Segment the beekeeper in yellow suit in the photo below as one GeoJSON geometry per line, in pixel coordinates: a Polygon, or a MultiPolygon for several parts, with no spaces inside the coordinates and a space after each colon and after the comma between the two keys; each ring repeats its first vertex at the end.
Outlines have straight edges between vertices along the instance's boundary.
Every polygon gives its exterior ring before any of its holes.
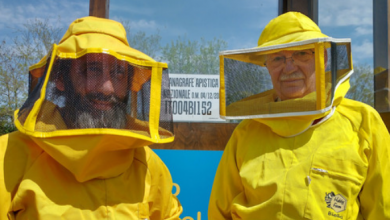
{"type": "Polygon", "coordinates": [[[167,70],[167,64],[158,62],[129,46],[124,28],[120,23],[106,19],[91,17],[84,17],[73,22],[58,45],[53,45],[53,50],[38,63],[30,68],[30,92],[27,100],[21,108],[15,112],[15,123],[18,131],[0,137],[0,219],[168,219],[178,219],[183,209],[176,197],[172,195],[172,181],[169,171],[161,160],[147,145],[154,143],[165,143],[173,141],[172,117],[165,108],[165,101],[161,96],[161,89],[167,89],[169,80],[167,70]]]}
{"type": "Polygon", "coordinates": [[[317,25],[301,13],[295,12],[288,12],[272,20],[265,28],[260,37],[256,48],[220,52],[221,64],[220,114],[225,119],[244,119],[234,131],[225,149],[216,174],[209,204],[208,220],[232,219],[263,220],[280,219],[362,219],[379,220],[390,219],[390,135],[378,114],[371,106],[344,97],[349,88],[349,78],[352,73],[352,64],[350,40],[330,38],[321,32],[317,25]]]}

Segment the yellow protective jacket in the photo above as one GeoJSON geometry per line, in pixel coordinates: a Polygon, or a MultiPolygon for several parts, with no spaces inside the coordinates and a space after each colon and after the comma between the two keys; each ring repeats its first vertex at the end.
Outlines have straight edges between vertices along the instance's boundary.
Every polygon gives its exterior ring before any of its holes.
{"type": "Polygon", "coordinates": [[[148,147],[131,148],[131,143],[124,138],[112,135],[93,135],[87,136],[46,139],[33,138],[17,131],[0,137],[0,219],[123,219],[179,219],[182,208],[179,202],[172,194],[172,181],[168,169],[155,153],[148,147]]]}
{"type": "MultiPolygon", "coordinates": [[[[0,220],[11,219],[83,219],[87,220],[100,219],[120,220],[125,219],[179,219],[182,208],[176,197],[172,195],[172,181],[169,171],[161,160],[147,145],[154,143],[165,143],[173,141],[173,133],[163,128],[160,122],[161,84],[163,68],[167,68],[166,64],[156,62],[146,55],[130,47],[127,42],[125,30],[121,24],[111,20],[93,17],[84,17],[73,22],[58,46],[54,45],[52,51],[37,64],[30,67],[30,77],[37,82],[25,105],[15,112],[15,124],[19,131],[0,137],[0,220]],[[51,81],[53,62],[65,59],[77,59],[93,53],[108,54],[118,60],[126,62],[134,68],[131,85],[129,82],[125,92],[133,94],[139,92],[145,82],[150,81],[150,109],[148,109],[148,117],[136,117],[136,111],[126,116],[128,120],[124,129],[101,128],[69,129],[61,114],[61,100],[55,99],[49,88],[56,86],[59,90],[56,80],[51,81]]],[[[138,107],[132,105],[132,111],[138,107]]]]}
{"type": "MultiPolygon", "coordinates": [[[[377,112],[370,107],[362,103],[344,98],[335,110],[332,116],[312,126],[302,133],[291,137],[282,137],[277,134],[283,133],[282,129],[291,129],[286,126],[280,126],[280,121],[268,121],[268,126],[256,119],[244,120],[237,127],[227,145],[216,174],[209,205],[209,219],[215,220],[226,219],[254,219],[258,220],[285,219],[356,219],[381,220],[390,219],[390,136],[383,122],[377,112]],[[275,133],[274,128],[280,129],[275,133]]],[[[285,118],[286,122],[292,118],[285,118]]]]}
{"type": "MultiPolygon", "coordinates": [[[[182,211],[182,207],[176,197],[172,195],[172,180],[168,169],[160,159],[146,144],[151,142],[124,136],[103,134],[93,135],[83,135],[64,137],[40,138],[27,135],[17,131],[0,137],[0,219],[111,219],[115,220],[126,219],[178,219],[182,211]]],[[[49,107],[50,118],[65,126],[59,113],[49,107]]],[[[54,107],[49,102],[48,106],[54,107]]],[[[37,125],[42,125],[43,121],[37,125]]]]}
{"type": "MultiPolygon", "coordinates": [[[[316,220],[329,219],[390,220],[390,135],[378,113],[368,105],[344,98],[349,88],[349,78],[352,71],[352,60],[349,43],[340,48],[345,51],[343,60],[349,64],[342,68],[337,57],[338,46],[335,40],[329,54],[335,55],[331,64],[332,81],[326,79],[329,74],[324,66],[326,62],[325,50],[315,54],[320,57],[314,57],[316,64],[316,97],[321,97],[313,99],[312,94],[299,98],[278,102],[274,102],[277,96],[273,90],[259,93],[234,102],[226,108],[233,108],[234,117],[244,119],[235,129],[225,149],[216,174],[209,204],[209,220],[231,219],[262,220],[287,219],[285,220],[312,219],[316,220]],[[259,111],[253,113],[249,111],[268,107],[273,111],[259,111]],[[325,96],[330,87],[334,96],[325,96]],[[277,110],[284,114],[273,117],[277,110]],[[243,109],[251,114],[239,113],[243,109]],[[307,106],[314,111],[306,110],[307,106]],[[311,102],[316,106],[310,107],[311,102]]],[[[308,45],[310,41],[317,42],[326,37],[311,19],[298,12],[287,12],[270,21],[264,29],[259,39],[258,46],[264,54],[273,53],[277,50],[303,50],[295,47],[308,45]]],[[[237,53],[223,53],[233,59],[240,60],[245,63],[265,65],[257,61],[264,61],[251,50],[243,50],[237,53]]],[[[230,89],[221,83],[221,91],[230,89]]],[[[222,65],[220,77],[224,76],[224,70],[222,65]]]]}

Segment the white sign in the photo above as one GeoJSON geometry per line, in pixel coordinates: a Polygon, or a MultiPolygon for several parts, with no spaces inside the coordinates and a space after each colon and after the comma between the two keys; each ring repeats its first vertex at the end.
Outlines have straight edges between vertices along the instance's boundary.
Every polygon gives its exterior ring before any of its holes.
{"type": "Polygon", "coordinates": [[[170,82],[170,90],[162,91],[162,96],[171,98],[170,103],[166,103],[168,111],[171,111],[173,115],[173,122],[225,122],[219,116],[219,75],[186,74],[169,74],[170,82]]]}

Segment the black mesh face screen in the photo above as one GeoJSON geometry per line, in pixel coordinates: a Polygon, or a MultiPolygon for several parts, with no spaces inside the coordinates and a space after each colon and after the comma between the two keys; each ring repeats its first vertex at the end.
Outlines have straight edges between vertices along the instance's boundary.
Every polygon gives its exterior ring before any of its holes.
{"type": "MultiPolygon", "coordinates": [[[[27,100],[25,102],[21,108],[20,108],[17,116],[19,120],[22,125],[24,124],[26,119],[34,104],[39,98],[41,94],[41,90],[44,83],[44,80],[46,76],[47,72],[48,65],[44,66],[46,67],[40,67],[45,69],[43,70],[44,74],[40,77],[36,78],[29,75],[29,92],[27,100]]],[[[47,59],[50,60],[50,57],[47,59]]]]}
{"type": "MultiPolygon", "coordinates": [[[[133,68],[126,61],[118,60],[113,56],[106,54],[87,54],[77,59],[57,60],[53,68],[46,92],[47,100],[59,107],[59,111],[62,117],[55,120],[63,120],[68,128],[111,128],[126,129],[128,121],[126,111],[126,105],[128,92],[133,74],[133,68]]],[[[38,121],[46,117],[43,111],[38,121]]],[[[55,125],[61,122],[53,121],[55,125]]],[[[46,109],[43,106],[42,110],[46,109]]]]}
{"type": "Polygon", "coordinates": [[[349,59],[350,55],[349,53],[350,49],[348,46],[350,44],[336,43],[332,43],[331,47],[327,48],[326,53],[327,57],[326,58],[326,77],[329,82],[332,86],[332,90],[331,97],[328,101],[327,105],[329,105],[331,100],[333,99],[336,87],[345,77],[349,72],[352,68],[352,66],[349,59]]]}
{"type": "MultiPolygon", "coordinates": [[[[171,96],[162,96],[161,100],[160,119],[160,127],[164,129],[173,133],[173,118],[171,110],[170,111],[171,96]]],[[[162,77],[162,88],[161,92],[170,90],[169,76],[168,71],[166,68],[163,72],[162,77]]],[[[160,131],[160,135],[162,135],[161,133],[160,131]]]]}
{"type": "MultiPolygon", "coordinates": [[[[61,59],[57,58],[53,63],[49,79],[46,86],[45,98],[37,115],[35,131],[48,132],[59,130],[79,129],[102,128],[110,128],[128,130],[150,137],[149,120],[150,116],[151,80],[152,67],[147,67],[134,65],[125,60],[121,60],[112,55],[103,53],[88,53],[76,59],[61,59]]],[[[39,81],[34,90],[30,95],[25,105],[19,112],[19,117],[22,118],[30,112],[34,104],[39,99],[45,75],[39,81]]],[[[161,112],[160,119],[160,126],[164,132],[169,131],[168,133],[172,131],[172,116],[161,112]]],[[[170,86],[164,79],[168,74],[163,77],[163,86],[170,86]]]]}
{"type": "Polygon", "coordinates": [[[229,119],[257,118],[293,116],[312,114],[329,109],[332,105],[335,96],[343,92],[336,94],[338,87],[350,76],[352,68],[349,42],[331,42],[310,43],[306,45],[296,45],[266,50],[260,50],[256,48],[244,50],[228,51],[221,57],[223,65],[221,87],[222,85],[221,115],[229,119]]]}
{"type": "Polygon", "coordinates": [[[231,59],[225,58],[224,61],[225,80],[226,94],[226,106],[230,105],[232,103],[256,94],[272,89],[273,87],[270,75],[267,69],[258,65],[250,63],[247,63],[231,59]]]}

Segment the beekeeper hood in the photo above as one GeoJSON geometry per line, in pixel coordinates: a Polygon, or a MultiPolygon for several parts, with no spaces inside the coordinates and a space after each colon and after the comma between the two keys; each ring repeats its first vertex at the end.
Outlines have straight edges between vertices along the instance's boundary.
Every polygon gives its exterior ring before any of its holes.
{"type": "Polygon", "coordinates": [[[34,137],[43,138],[86,135],[98,135],[103,134],[128,137],[144,141],[144,143],[164,143],[173,141],[172,116],[166,109],[167,98],[161,99],[161,91],[169,88],[169,80],[167,70],[167,64],[157,62],[148,56],[130,47],[127,41],[125,30],[121,24],[112,20],[93,17],[84,17],[73,22],[57,46],[53,45],[53,50],[38,63],[30,67],[30,94],[25,104],[15,112],[16,125],[19,130],[34,137]]]}
{"type": "Polygon", "coordinates": [[[309,127],[315,119],[322,118],[332,112],[333,106],[337,106],[349,88],[348,79],[352,73],[352,63],[350,43],[350,39],[337,39],[331,38],[322,33],[318,26],[309,18],[299,12],[288,12],[270,21],[261,34],[257,48],[226,51],[220,53],[220,75],[221,80],[220,93],[220,114],[223,119],[255,119],[270,126],[277,134],[284,136],[292,136],[302,132],[309,127]]]}

